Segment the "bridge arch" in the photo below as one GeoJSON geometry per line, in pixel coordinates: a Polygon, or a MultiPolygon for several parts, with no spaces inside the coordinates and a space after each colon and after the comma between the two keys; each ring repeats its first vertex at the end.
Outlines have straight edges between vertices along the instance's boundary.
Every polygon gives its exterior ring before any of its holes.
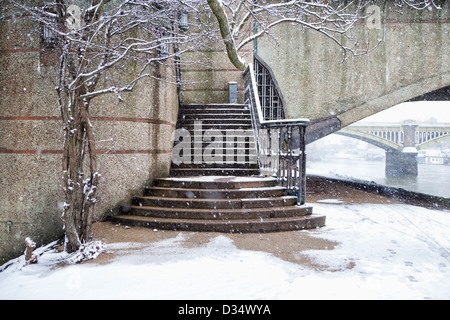
{"type": "Polygon", "coordinates": [[[363,141],[385,150],[386,151],[401,151],[402,146],[395,143],[382,137],[375,135],[371,133],[359,132],[350,132],[352,131],[345,128],[335,133],[335,134],[352,138],[363,141]]]}

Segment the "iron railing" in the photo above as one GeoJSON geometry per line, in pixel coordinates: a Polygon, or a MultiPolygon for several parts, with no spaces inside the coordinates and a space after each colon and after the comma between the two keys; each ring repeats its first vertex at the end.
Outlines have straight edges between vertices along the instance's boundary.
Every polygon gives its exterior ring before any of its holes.
{"type": "Polygon", "coordinates": [[[255,54],[254,63],[254,70],[256,82],[258,90],[258,94],[264,120],[272,120],[285,119],[284,104],[284,100],[275,78],[270,67],[257,56],[255,54]]]}
{"type": "Polygon", "coordinates": [[[282,97],[271,72],[265,65],[260,63],[260,59],[255,60],[255,66],[251,63],[244,73],[245,85],[245,103],[249,106],[252,116],[252,121],[257,149],[257,157],[261,173],[265,176],[275,176],[280,184],[288,189],[289,194],[296,195],[298,199],[298,204],[303,205],[306,201],[306,176],[305,167],[306,163],[305,144],[305,131],[309,123],[309,119],[285,119],[282,97]]]}

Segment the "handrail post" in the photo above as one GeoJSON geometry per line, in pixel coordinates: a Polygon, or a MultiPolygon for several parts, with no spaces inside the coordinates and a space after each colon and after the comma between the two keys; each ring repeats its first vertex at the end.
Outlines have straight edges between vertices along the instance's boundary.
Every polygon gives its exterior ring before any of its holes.
{"type": "Polygon", "coordinates": [[[305,139],[306,127],[302,126],[299,126],[300,140],[300,154],[301,156],[300,161],[301,171],[300,182],[300,186],[298,194],[299,200],[298,198],[298,202],[301,206],[302,205],[306,203],[306,160],[305,143],[305,139]]]}

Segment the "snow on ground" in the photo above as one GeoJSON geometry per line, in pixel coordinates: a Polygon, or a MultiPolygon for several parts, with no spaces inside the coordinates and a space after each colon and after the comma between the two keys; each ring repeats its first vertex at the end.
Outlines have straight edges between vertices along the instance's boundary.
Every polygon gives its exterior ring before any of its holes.
{"type": "Polygon", "coordinates": [[[276,299],[450,299],[450,211],[435,211],[413,206],[393,204],[367,204],[349,205],[338,203],[314,203],[314,210],[327,215],[327,226],[310,232],[316,237],[337,241],[341,244],[332,250],[313,250],[300,252],[329,267],[318,271],[299,264],[284,261],[268,253],[237,249],[229,237],[219,234],[205,245],[195,248],[181,247],[185,237],[180,233],[177,237],[149,244],[125,243],[109,244],[108,250],[121,249],[127,251],[126,255],[117,256],[110,264],[89,263],[54,267],[55,261],[61,257],[61,253],[47,252],[39,257],[39,263],[22,267],[24,257],[12,261],[10,266],[0,273],[0,299],[276,299]]]}

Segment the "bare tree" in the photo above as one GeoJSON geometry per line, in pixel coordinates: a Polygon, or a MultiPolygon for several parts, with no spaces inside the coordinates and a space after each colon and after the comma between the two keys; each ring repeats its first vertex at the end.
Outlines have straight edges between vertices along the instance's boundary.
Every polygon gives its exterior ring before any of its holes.
{"type": "MultiPolygon", "coordinates": [[[[321,0],[311,0],[307,1],[295,0],[280,1],[260,0],[207,0],[208,4],[216,17],[218,22],[220,31],[230,60],[236,68],[243,70],[247,67],[239,52],[244,46],[254,40],[263,36],[273,37],[271,30],[278,25],[288,23],[307,29],[313,30],[327,37],[341,47],[345,53],[356,55],[365,54],[376,47],[378,43],[372,44],[367,43],[362,45],[357,37],[352,36],[351,32],[356,23],[366,18],[373,13],[366,9],[375,1],[369,0],[339,1],[321,0]],[[249,36],[243,31],[250,26],[256,26],[255,32],[249,36]]],[[[420,10],[433,7],[439,8],[439,0],[394,0],[395,5],[399,8],[410,7],[420,10]]]]}
{"type": "MultiPolygon", "coordinates": [[[[44,35],[44,45],[51,47],[58,52],[59,60],[58,76],[56,90],[63,123],[64,140],[62,166],[65,200],[63,216],[66,237],[65,250],[73,253],[89,238],[99,186],[99,178],[94,131],[89,118],[91,103],[96,97],[106,94],[115,94],[120,101],[124,92],[131,92],[141,79],[158,77],[152,71],[154,65],[173,63],[183,51],[193,50],[209,32],[206,28],[197,28],[198,32],[186,32],[186,22],[182,18],[182,14],[193,7],[192,1],[138,0],[89,0],[83,8],[74,5],[68,0],[58,0],[37,2],[12,0],[12,6],[21,11],[22,15],[35,21],[40,24],[44,35]],[[125,76],[121,77],[121,68],[128,68],[132,63],[136,71],[134,77],[125,76]]],[[[177,79],[157,79],[176,83],[177,79]]]]}

